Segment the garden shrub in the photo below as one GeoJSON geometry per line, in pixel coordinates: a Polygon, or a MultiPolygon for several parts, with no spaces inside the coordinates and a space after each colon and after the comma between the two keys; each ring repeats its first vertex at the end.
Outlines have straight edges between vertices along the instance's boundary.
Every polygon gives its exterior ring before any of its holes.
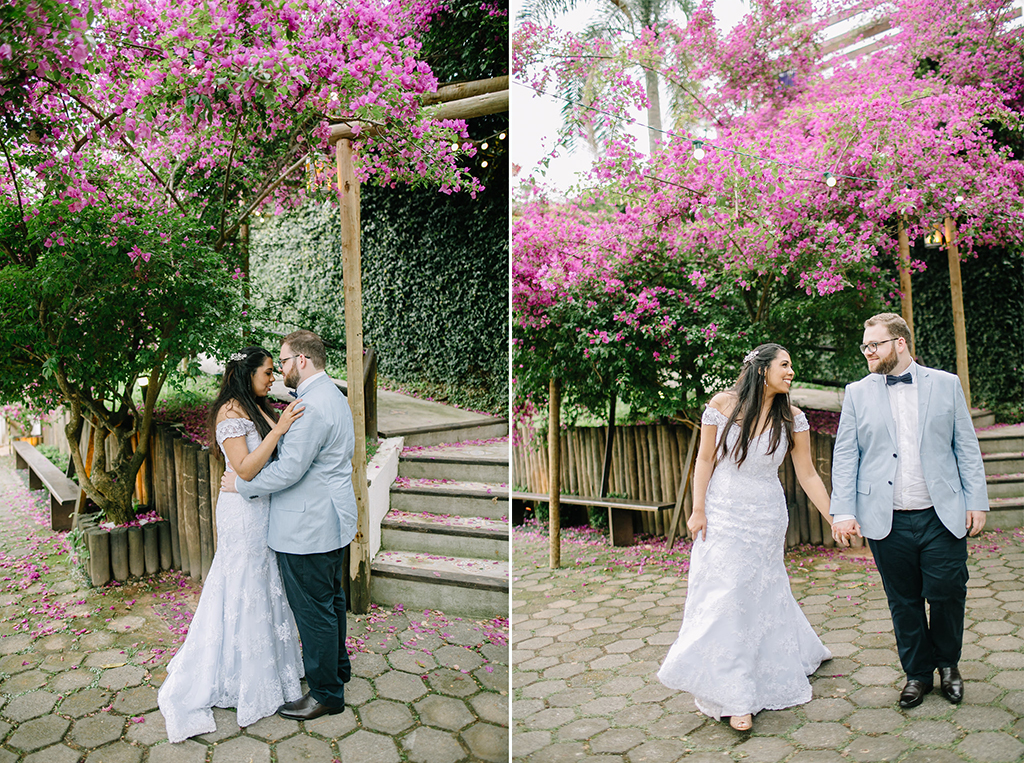
{"type": "MultiPolygon", "coordinates": [[[[1021,252],[978,247],[977,256],[961,262],[972,406],[992,409],[1001,422],[1017,423],[1024,420],[1024,257],[1021,252]]],[[[918,247],[912,255],[926,263],[928,269],[913,276],[912,288],[917,353],[922,364],[956,373],[956,356],[947,252],[945,248],[929,249],[918,247]]]]}

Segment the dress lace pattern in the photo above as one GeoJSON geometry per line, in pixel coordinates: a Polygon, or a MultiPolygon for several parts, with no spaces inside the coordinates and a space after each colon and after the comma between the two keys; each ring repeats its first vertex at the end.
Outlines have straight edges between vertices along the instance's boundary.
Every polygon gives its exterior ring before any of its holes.
{"type": "MultiPolygon", "coordinates": [[[[767,455],[769,435],[767,431],[752,442],[746,459],[740,468],[729,455],[716,466],[706,492],[705,510],[707,521],[706,539],[697,539],[693,544],[682,626],[657,675],[667,687],[692,693],[698,710],[715,718],[780,709],[808,702],[813,696],[808,678],[831,654],[815,633],[792,594],[783,556],[789,515],[777,472],[786,454],[785,435],[774,455],[767,455]]],[[[717,427],[720,440],[728,417],[708,406],[701,422],[717,427]]],[[[795,433],[810,428],[802,412],[794,420],[795,433]]],[[[735,424],[728,433],[731,454],[740,431],[735,424]]]]}
{"type": "MultiPolygon", "coordinates": [[[[276,712],[281,704],[302,697],[300,685],[303,669],[295,620],[284,593],[276,555],[266,544],[269,521],[269,498],[248,501],[236,493],[221,492],[216,506],[218,546],[186,639],[168,666],[168,675],[158,692],[158,704],[166,722],[167,736],[172,743],[217,730],[211,707],[236,707],[238,724],[244,727],[276,712]]],[[[244,435],[250,452],[260,445],[260,438],[254,424],[247,419],[229,419],[216,425],[217,441],[223,452],[223,440],[244,435]]]]}

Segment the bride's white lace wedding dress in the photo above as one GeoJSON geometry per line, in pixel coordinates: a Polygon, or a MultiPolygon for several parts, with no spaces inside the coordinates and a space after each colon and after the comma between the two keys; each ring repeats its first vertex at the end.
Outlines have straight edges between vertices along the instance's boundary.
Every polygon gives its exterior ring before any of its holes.
{"type": "MultiPolygon", "coordinates": [[[[269,497],[246,501],[238,493],[221,492],[216,506],[218,546],[185,642],[168,665],[168,674],[158,693],[158,704],[165,720],[168,737],[171,743],[216,730],[212,707],[236,708],[238,725],[244,727],[276,712],[281,704],[301,697],[300,681],[303,669],[295,620],[284,593],[276,555],[266,544],[269,521],[269,497]]],[[[220,422],[215,431],[220,448],[225,439],[245,435],[249,453],[259,446],[260,438],[253,422],[239,418],[220,422]]]]}
{"type": "MultiPolygon", "coordinates": [[[[780,709],[808,702],[813,696],[808,678],[831,654],[818,638],[792,594],[783,557],[788,515],[784,493],[777,474],[786,452],[785,435],[774,455],[768,456],[769,430],[753,441],[740,468],[732,457],[740,426],[734,425],[729,434],[730,453],[716,466],[707,490],[705,508],[707,523],[706,541],[698,538],[692,546],[687,593],[681,629],[657,675],[664,685],[693,694],[698,710],[715,718],[780,709]]],[[[728,418],[714,408],[707,407],[702,423],[717,426],[719,439],[728,418]]],[[[794,420],[795,433],[810,428],[802,412],[794,420]]]]}

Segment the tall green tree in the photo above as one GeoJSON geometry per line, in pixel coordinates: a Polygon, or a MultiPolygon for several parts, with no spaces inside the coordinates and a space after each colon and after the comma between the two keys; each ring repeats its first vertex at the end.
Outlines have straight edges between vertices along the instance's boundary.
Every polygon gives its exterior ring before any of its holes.
{"type": "MultiPolygon", "coordinates": [[[[581,36],[586,40],[625,41],[628,47],[647,38],[654,43],[677,10],[688,17],[694,8],[693,0],[601,0],[581,36]]],[[[671,99],[670,106],[678,121],[687,107],[682,83],[678,79],[664,77],[657,45],[651,45],[646,53],[635,57],[630,63],[642,69],[647,100],[647,119],[649,148],[652,152],[663,143],[661,89],[667,83],[671,99]]],[[[580,6],[580,0],[527,0],[520,15],[523,20],[549,23],[580,6]]],[[[561,95],[571,101],[585,104],[590,101],[590,94],[599,84],[601,68],[595,67],[562,89],[561,95]]],[[[592,149],[597,150],[597,133],[600,129],[598,122],[589,121],[587,137],[592,149]]],[[[622,54],[609,47],[607,54],[610,60],[622,54]]],[[[563,127],[563,134],[568,138],[573,130],[568,124],[563,127]]],[[[568,102],[562,112],[567,115],[574,108],[568,102]]]]}
{"type": "Polygon", "coordinates": [[[129,3],[104,3],[99,0],[46,0],[0,5],[0,321],[1,403],[39,397],[71,409],[68,439],[77,440],[87,419],[94,424],[97,461],[90,476],[74,453],[85,492],[116,522],[131,517],[132,484],[148,449],[153,404],[171,370],[201,352],[216,353],[239,342],[247,320],[236,299],[243,274],[236,261],[251,214],[265,207],[290,208],[305,198],[301,168],[333,153],[328,140],[332,124],[388,125],[387,141],[368,137],[359,143],[355,167],[362,183],[425,185],[451,192],[479,190],[479,182],[459,163],[469,148],[463,122],[433,119],[421,106],[423,94],[435,91],[438,81],[420,55],[421,36],[440,7],[436,0],[390,0],[372,5],[358,0],[140,0],[129,3]],[[140,378],[149,382],[142,406],[131,397],[140,378]]]}

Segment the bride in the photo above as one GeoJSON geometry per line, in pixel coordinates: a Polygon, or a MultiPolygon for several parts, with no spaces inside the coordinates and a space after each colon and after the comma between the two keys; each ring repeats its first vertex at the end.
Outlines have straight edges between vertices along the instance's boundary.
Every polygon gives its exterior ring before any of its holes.
{"type": "Polygon", "coordinates": [[[809,426],[803,413],[789,403],[789,390],[794,374],[789,353],[776,343],[762,344],[744,358],[741,374],[732,389],[714,396],[704,414],[693,488],[694,506],[687,525],[693,537],[687,596],[680,631],[657,675],[665,686],[692,693],[698,710],[715,718],[730,717],[730,726],[743,732],[751,729],[753,715],[764,709],[777,710],[810,701],[812,694],[808,678],[831,654],[815,634],[791,592],[783,557],[788,521],[787,503],[776,472],[789,452],[802,489],[827,519],[830,498],[811,461],[809,426]]]}
{"type": "MultiPolygon", "coordinates": [[[[170,743],[217,730],[211,707],[236,707],[238,725],[244,727],[275,713],[281,704],[301,697],[300,681],[303,669],[294,617],[284,593],[276,556],[267,545],[269,498],[248,501],[236,493],[221,492],[216,505],[218,547],[184,644],[168,665],[168,674],[159,691],[158,700],[170,743]]],[[[248,347],[228,359],[219,394],[210,411],[210,427],[230,470],[249,480],[270,460],[282,435],[302,413],[293,401],[279,416],[266,399],[274,380],[273,358],[261,347],[248,347]]]]}

